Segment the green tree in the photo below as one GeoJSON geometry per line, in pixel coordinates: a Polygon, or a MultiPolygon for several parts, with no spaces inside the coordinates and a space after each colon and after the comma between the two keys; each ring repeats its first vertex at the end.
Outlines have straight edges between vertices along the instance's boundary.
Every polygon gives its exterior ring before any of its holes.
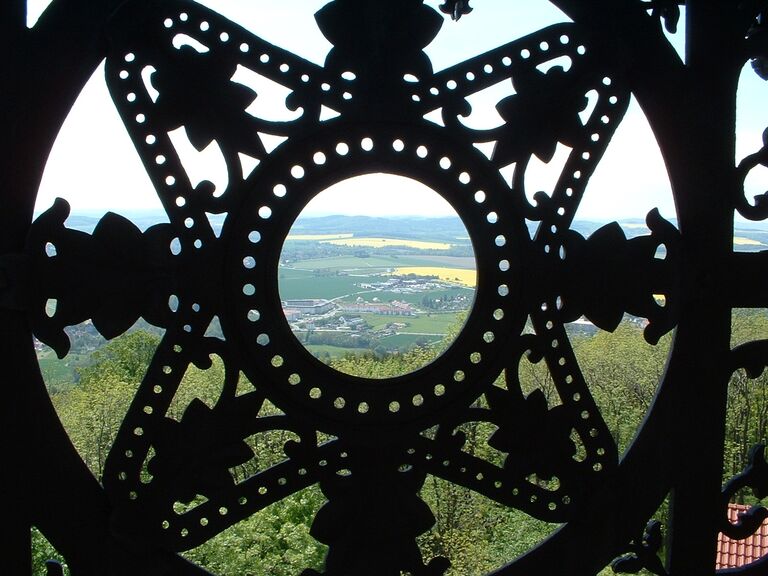
{"type": "Polygon", "coordinates": [[[326,548],[308,533],[315,514],[325,500],[318,487],[314,486],[278,502],[231,527],[204,544],[183,554],[187,558],[222,576],[240,576],[250,574],[277,576],[296,576],[306,568],[322,569],[326,548]]]}
{"type": "Polygon", "coordinates": [[[104,463],[136,390],[136,384],[123,381],[115,373],[103,372],[100,378],[89,381],[53,398],[53,403],[64,426],[71,440],[84,462],[95,476],[100,479],[104,471],[104,463]]]}
{"type": "MultiPolygon", "coordinates": [[[[511,510],[465,488],[428,476],[420,495],[435,513],[436,522],[432,530],[418,539],[425,557],[447,556],[453,563],[449,576],[481,575],[525,552],[557,527],[531,518],[519,511],[511,510]]],[[[159,336],[135,331],[112,341],[93,354],[90,363],[79,370],[80,383],[52,396],[54,404],[79,453],[96,476],[100,478],[107,453],[158,344],[159,336]]],[[[184,555],[221,575],[268,574],[279,576],[299,573],[305,567],[321,568],[326,548],[309,536],[309,527],[324,498],[317,485],[272,505],[184,555]]],[[[599,332],[592,336],[571,337],[584,377],[620,450],[626,449],[651,404],[663,371],[671,340],[668,335],[657,347],[645,344],[640,326],[626,320],[613,333],[599,332]]],[[[743,372],[735,372],[729,387],[725,479],[743,470],[749,448],[757,442],[765,442],[768,429],[768,375],[750,381],[743,372]]],[[[442,351],[440,346],[420,347],[401,354],[378,356],[374,353],[330,360],[332,368],[365,378],[386,378],[413,371],[435,359],[442,351]]],[[[188,367],[166,416],[178,420],[195,397],[214,408],[223,388],[225,373],[224,361],[213,355],[210,368],[188,367]]],[[[254,453],[253,459],[231,471],[237,483],[286,458],[282,448],[293,433],[277,430],[245,438],[254,453]]],[[[552,377],[544,362],[532,363],[522,359],[518,372],[525,394],[541,388],[551,407],[560,402],[552,377]]],[[[489,447],[487,441],[495,429],[486,422],[470,422],[460,428],[467,438],[463,450],[500,465],[504,456],[489,447]]],[[[768,317],[760,311],[734,312],[733,345],[766,337],[768,317]]],[[[56,554],[43,538],[33,532],[36,570],[42,571],[44,560],[56,554]]],[[[260,415],[280,415],[276,407],[265,402],[260,415]]],[[[248,392],[252,385],[242,378],[237,393],[248,392]]],[[[459,318],[446,341],[461,328],[464,318],[459,318]]],[[[663,506],[658,517],[663,520],[666,514],[663,506]]]]}
{"type": "Polygon", "coordinates": [[[625,450],[634,437],[641,422],[650,407],[663,373],[671,342],[671,335],[666,335],[655,347],[645,342],[642,328],[631,322],[625,321],[612,333],[601,331],[591,337],[576,339],[574,347],[583,375],[607,425],[621,451],[625,450]]]}
{"type": "MultiPolygon", "coordinates": [[[[143,332],[133,332],[115,339],[93,354],[91,363],[80,370],[80,383],[53,397],[53,401],[60,418],[72,441],[86,464],[97,478],[101,478],[106,457],[159,342],[159,337],[143,332]]],[[[275,504],[232,527],[205,544],[184,555],[221,575],[266,574],[277,576],[298,574],[305,567],[321,568],[326,549],[309,535],[309,528],[315,513],[322,503],[323,497],[316,486],[275,504]]],[[[189,366],[166,414],[170,418],[180,420],[189,404],[197,397],[210,407],[216,406],[224,384],[225,368],[222,359],[213,355],[211,366],[205,369],[189,366]]],[[[294,435],[290,432],[278,430],[245,439],[254,453],[252,460],[232,471],[235,481],[240,481],[284,459],[283,446],[294,435]]],[[[36,572],[43,574],[45,560],[58,557],[52,547],[36,531],[32,533],[36,572]]],[[[262,415],[275,415],[281,412],[267,402],[262,410],[262,415]]],[[[248,392],[252,386],[245,379],[238,384],[239,392],[248,392]]]]}
{"type": "Polygon", "coordinates": [[[32,575],[39,576],[46,574],[46,562],[51,561],[59,561],[67,574],[67,566],[64,559],[53,547],[37,528],[32,527],[31,532],[32,570],[32,575]]]}
{"type": "Polygon", "coordinates": [[[365,378],[380,379],[393,377],[412,372],[429,363],[436,358],[438,351],[430,347],[417,347],[401,354],[387,354],[385,350],[374,349],[373,354],[355,355],[348,355],[331,361],[330,366],[342,373],[365,378]]]}
{"type": "Polygon", "coordinates": [[[160,336],[144,331],[138,330],[123,335],[109,342],[102,348],[93,353],[90,364],[78,370],[81,383],[88,383],[107,376],[114,376],[126,382],[140,382],[146,372],[148,366],[160,341],[160,336]]]}
{"type": "Polygon", "coordinates": [[[159,341],[157,336],[145,332],[137,331],[119,337],[105,345],[101,350],[94,352],[91,364],[79,369],[80,384],[52,397],[52,401],[71,440],[86,464],[96,477],[101,479],[104,469],[104,463],[122,422],[159,341]]]}
{"type": "MultiPolygon", "coordinates": [[[[724,474],[724,482],[743,471],[748,462],[748,454],[752,446],[761,443],[768,444],[768,373],[764,372],[755,379],[750,379],[744,370],[737,370],[732,376],[729,383],[727,405],[724,474]]],[[[748,342],[768,338],[768,317],[764,310],[737,310],[733,312],[732,331],[732,347],[748,342]]],[[[744,491],[736,496],[741,503],[754,503],[754,498],[750,492],[744,491]]]]}
{"type": "MultiPolygon", "coordinates": [[[[508,509],[464,487],[453,484],[433,476],[428,476],[420,495],[435,514],[435,526],[417,540],[426,560],[441,555],[451,560],[448,576],[473,576],[487,573],[526,551],[553,531],[556,526],[536,520],[522,512],[508,509]]],[[[332,362],[331,366],[343,372],[367,378],[385,378],[413,371],[434,360],[442,352],[441,347],[414,348],[403,354],[378,358],[374,356],[341,358],[332,362]]],[[[460,426],[467,440],[462,450],[500,465],[503,456],[488,446],[487,440],[496,428],[485,422],[471,422],[460,426]]],[[[460,317],[450,331],[445,342],[450,342],[463,324],[464,318],[460,317]]],[[[483,406],[483,399],[476,401],[476,406],[483,406]]]]}

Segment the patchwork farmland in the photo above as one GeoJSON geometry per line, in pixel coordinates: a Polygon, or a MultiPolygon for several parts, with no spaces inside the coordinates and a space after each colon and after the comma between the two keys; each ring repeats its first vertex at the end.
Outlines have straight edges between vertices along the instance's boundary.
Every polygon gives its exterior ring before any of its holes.
{"type": "Polygon", "coordinates": [[[298,231],[292,230],[285,242],[278,272],[279,288],[285,315],[295,335],[309,351],[322,360],[353,354],[369,354],[382,355],[400,353],[417,346],[442,346],[447,336],[456,332],[472,304],[474,296],[475,268],[471,245],[460,227],[449,232],[430,231],[430,226],[419,227],[423,232],[416,238],[397,230],[397,221],[388,233],[380,229],[375,236],[359,234],[341,229],[331,231],[326,227],[313,230],[313,219],[302,219],[298,231]]]}

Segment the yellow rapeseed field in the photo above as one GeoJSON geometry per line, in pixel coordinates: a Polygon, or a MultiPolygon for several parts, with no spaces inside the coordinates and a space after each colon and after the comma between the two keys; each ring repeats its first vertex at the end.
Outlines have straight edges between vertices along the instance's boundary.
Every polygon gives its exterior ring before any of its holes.
{"type": "Polygon", "coordinates": [[[764,245],[763,243],[756,240],[751,239],[743,237],[734,237],[733,241],[735,245],[744,245],[757,246],[764,245]]]}
{"type": "Polygon", "coordinates": [[[325,240],[324,243],[339,245],[356,247],[358,246],[362,247],[379,248],[390,246],[403,246],[420,249],[447,250],[451,248],[451,244],[447,243],[420,241],[400,239],[369,237],[352,238],[349,237],[341,239],[335,239],[325,240]]]}
{"type": "Polygon", "coordinates": [[[476,270],[445,267],[401,267],[395,269],[391,275],[404,276],[409,274],[413,274],[425,276],[436,276],[442,280],[459,284],[473,288],[476,284],[476,270]]]}
{"type": "Polygon", "coordinates": [[[348,238],[352,238],[354,234],[348,233],[339,233],[337,234],[289,234],[287,237],[288,240],[301,240],[314,241],[312,240],[320,241],[342,239],[348,238]]]}

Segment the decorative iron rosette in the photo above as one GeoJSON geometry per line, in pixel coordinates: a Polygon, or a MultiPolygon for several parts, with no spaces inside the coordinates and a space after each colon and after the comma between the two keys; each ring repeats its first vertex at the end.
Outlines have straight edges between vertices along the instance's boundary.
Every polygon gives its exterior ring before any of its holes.
{"type": "MultiPolygon", "coordinates": [[[[68,206],[60,201],[35,223],[27,245],[32,264],[31,321],[36,335],[63,356],[69,347],[64,327],[90,318],[105,337],[116,337],[140,317],[166,330],[108,457],[103,485],[110,502],[111,534],[144,550],[184,551],[286,496],[318,482],[329,501],[317,516],[313,533],[330,547],[326,573],[441,574],[448,565],[439,557],[425,564],[414,541],[434,520],[417,493],[429,473],[574,532],[600,499],[616,506],[627,481],[614,443],[580,369],[564,324],[584,316],[601,328],[613,330],[626,312],[648,319],[645,338],[653,343],[677,324],[678,231],[654,211],[647,217],[651,234],[628,240],[617,225],[608,225],[586,239],[569,228],[588,184],[627,108],[631,94],[621,59],[574,24],[557,24],[436,73],[423,50],[437,34],[443,21],[436,11],[416,1],[335,0],[316,14],[321,30],[334,46],[321,67],[267,42],[193,1],[129,2],[111,19],[106,75],[112,98],[170,220],[142,233],[119,215],[107,215],[91,236],[64,228],[68,206]],[[404,377],[373,381],[339,373],[313,358],[293,336],[281,310],[277,270],[282,245],[293,222],[311,199],[330,185],[355,176],[381,172],[408,176],[436,190],[458,213],[469,232],[477,263],[477,293],[469,317],[454,343],[434,362],[404,377]],[[213,353],[224,359],[227,377],[217,405],[191,404],[179,423],[165,416],[188,366],[205,366],[213,353]],[[285,444],[285,460],[237,484],[227,470],[252,456],[244,438],[274,429],[289,430],[299,439],[285,444]],[[181,129],[198,151],[216,142],[228,169],[226,186],[206,181],[193,185],[169,133],[181,129]],[[277,123],[250,114],[247,107],[260,95],[232,78],[241,68],[290,89],[285,105],[297,118],[277,123]],[[461,121],[472,110],[466,98],[499,82],[511,82],[517,92],[496,104],[505,124],[492,130],[474,130],[461,121]],[[555,186],[527,199],[524,176],[532,157],[549,162],[559,142],[571,150],[555,186]],[[525,359],[545,361],[559,398],[553,407],[537,392],[524,396],[516,374],[525,359]],[[505,457],[494,464],[463,450],[462,423],[484,421],[497,427],[488,443],[505,457]],[[267,399],[285,414],[266,418],[258,414],[267,399]],[[235,388],[241,371],[254,388],[238,397],[235,388]],[[214,318],[222,324],[223,340],[205,335],[214,318]],[[190,502],[199,494],[205,501],[178,514],[174,502],[190,502]],[[218,237],[208,215],[227,215],[218,237]],[[56,313],[48,316],[43,306],[50,297],[58,301],[56,313]],[[495,143],[493,154],[484,154],[477,144],[495,143]],[[375,528],[383,535],[376,541],[362,536],[375,528]],[[500,171],[515,163],[511,183],[500,171]],[[542,66],[565,58],[570,66],[542,66]],[[274,148],[266,144],[275,136],[284,140],[274,148]],[[442,122],[424,119],[439,110],[442,122]],[[531,236],[526,221],[539,223],[531,236]],[[472,407],[483,396],[485,408],[472,407]],[[663,245],[667,258],[655,257],[663,245]]],[[[621,550],[610,540],[596,556],[611,559],[621,550]]]]}

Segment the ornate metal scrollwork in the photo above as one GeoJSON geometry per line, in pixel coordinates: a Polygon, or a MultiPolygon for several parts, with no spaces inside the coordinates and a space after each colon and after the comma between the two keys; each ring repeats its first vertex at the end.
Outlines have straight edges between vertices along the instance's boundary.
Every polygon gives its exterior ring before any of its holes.
{"type": "MultiPolygon", "coordinates": [[[[757,498],[763,499],[768,493],[768,463],[765,462],[765,445],[756,445],[749,452],[749,463],[746,469],[727,483],[723,490],[723,501],[726,505],[738,491],[747,487],[751,488],[757,498]]],[[[733,539],[742,539],[753,534],[760,525],[768,516],[768,509],[761,506],[753,506],[745,513],[739,515],[739,522],[735,525],[725,520],[722,527],[722,532],[733,539]]]]}
{"type": "MultiPolygon", "coordinates": [[[[122,217],[108,213],[90,236],[63,226],[69,209],[62,199],[33,223],[22,260],[29,269],[28,318],[36,336],[63,356],[70,347],[64,328],[89,318],[107,339],[122,334],[139,316],[166,331],[110,451],[102,481],[111,539],[139,553],[131,570],[165,562],[290,494],[317,483],[328,501],[316,516],[311,533],[329,547],[325,574],[441,575],[451,559],[424,559],[415,541],[435,520],[419,492],[428,474],[468,488],[491,500],[564,527],[548,541],[497,574],[543,573],[562,562],[552,549],[572,558],[589,529],[601,536],[580,571],[594,571],[624,551],[632,552],[615,566],[628,571],[643,565],[662,575],[659,528],[654,523],[638,538],[645,520],[685,471],[671,468],[663,427],[674,420],[695,346],[681,345],[637,442],[622,460],[578,363],[565,325],[583,316],[601,328],[613,331],[626,313],[648,320],[645,337],[650,344],[692,316],[691,300],[704,302],[724,261],[703,272],[702,255],[685,234],[704,238],[685,178],[671,170],[681,207],[681,231],[653,210],[647,218],[650,235],[628,239],[617,224],[606,225],[586,239],[571,229],[575,213],[639,82],[624,53],[583,24],[578,5],[558,1],[579,22],[554,25],[436,73],[423,50],[438,33],[443,20],[437,11],[416,0],[334,0],[316,14],[321,31],[334,46],[321,67],[267,42],[208,9],[187,0],[128,1],[109,19],[106,76],[111,96],[170,220],[142,232],[122,217]],[[457,339],[437,360],[413,373],[376,382],[339,373],[313,358],[293,336],[281,310],[276,277],[281,247],[291,225],[309,201],[328,186],[351,177],[380,172],[409,176],[437,191],[462,217],[476,254],[478,281],[475,303],[457,339]],[[225,363],[225,382],[215,406],[192,401],[178,422],[165,416],[189,366],[208,367],[214,354],[225,363]],[[244,438],[277,430],[291,432],[282,460],[239,482],[228,471],[254,456],[244,438]],[[241,71],[271,80],[290,91],[284,106],[294,119],[274,122],[248,111],[260,95],[237,79],[241,71]],[[226,182],[193,182],[177,150],[176,136],[201,151],[215,142],[226,166],[226,182]],[[503,125],[489,130],[470,129],[463,120],[472,112],[468,97],[501,82],[509,82],[515,93],[496,103],[503,125]],[[534,157],[548,163],[559,144],[570,151],[552,190],[526,191],[525,174],[534,157]],[[557,394],[550,404],[539,389],[525,394],[518,377],[520,362],[544,362],[557,394]],[[649,461],[663,468],[649,493],[622,518],[614,514],[616,532],[609,535],[598,513],[602,503],[615,510],[657,472],[649,461]],[[494,428],[486,443],[503,456],[495,462],[468,451],[462,426],[480,421],[494,428]],[[212,214],[227,215],[219,236],[209,221],[212,214]],[[243,395],[236,392],[241,371],[253,386],[243,395]],[[280,416],[262,413],[267,400],[280,409],[280,416]],[[223,339],[207,333],[214,322],[220,322],[223,339]],[[513,177],[506,181],[502,170],[514,163],[513,177]],[[493,143],[488,155],[478,145],[493,143]]],[[[642,34],[660,35],[658,19],[673,33],[680,17],[679,1],[624,5],[625,14],[639,15],[642,34]]],[[[763,368],[765,343],[753,343],[729,356],[732,362],[763,368]]],[[[748,206],[727,194],[729,205],[748,217],[765,218],[763,198],[748,206]]],[[[451,1],[439,8],[456,20],[472,11],[467,1],[451,1]]],[[[740,179],[766,158],[765,149],[744,160],[737,170],[740,179]]],[[[599,20],[615,10],[602,2],[599,20]]],[[[677,435],[668,451],[683,451],[677,435]]],[[[682,155],[683,173],[692,164],[682,155]]]]}
{"type": "Polygon", "coordinates": [[[653,520],[646,527],[641,537],[636,538],[628,548],[629,553],[613,561],[611,567],[615,573],[639,573],[643,568],[659,576],[667,576],[667,573],[659,557],[659,553],[663,543],[662,526],[659,521],[653,520]]]}
{"type": "MultiPolygon", "coordinates": [[[[739,163],[738,170],[740,178],[742,191],[743,191],[745,181],[751,170],[759,166],[768,167],[768,128],[763,134],[763,147],[757,152],[746,157],[739,163]]],[[[768,198],[768,192],[754,197],[754,204],[750,204],[745,195],[741,195],[738,201],[737,208],[741,215],[751,220],[763,220],[768,217],[768,209],[765,202],[768,198]]]]}

